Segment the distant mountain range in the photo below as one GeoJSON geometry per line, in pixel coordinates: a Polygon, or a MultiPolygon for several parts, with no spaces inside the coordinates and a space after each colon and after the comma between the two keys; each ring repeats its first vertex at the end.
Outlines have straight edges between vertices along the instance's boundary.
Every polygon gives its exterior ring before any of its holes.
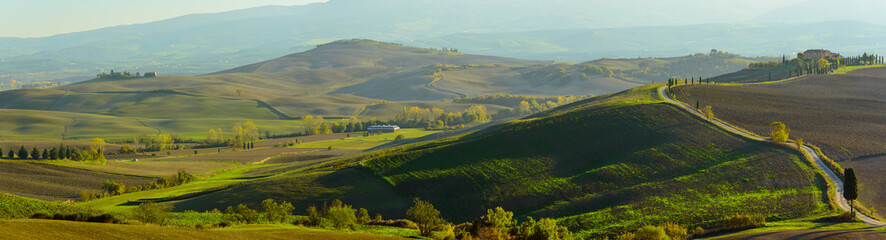
{"type": "MultiPolygon", "coordinates": [[[[333,0],[302,6],[268,6],[214,14],[196,14],[150,23],[121,26],[34,39],[0,38],[0,83],[15,79],[22,81],[80,81],[110,69],[135,72],[157,71],[162,74],[196,75],[214,72],[310,49],[317,45],[340,39],[362,38],[401,43],[422,47],[453,48],[469,53],[540,60],[553,60],[577,62],[599,58],[679,56],[716,49],[747,55],[774,55],[787,54],[808,48],[827,48],[849,53],[886,51],[879,43],[886,35],[886,27],[866,23],[846,21],[811,24],[807,22],[842,19],[820,17],[792,12],[780,14],[779,9],[801,1],[785,1],[778,4],[760,0],[734,2],[690,0],[674,1],[637,0],[606,2],[571,0],[515,2],[502,0],[478,1],[458,0],[443,2],[423,0],[333,0]],[[749,21],[774,22],[761,17],[760,13],[797,20],[790,24],[736,24],[749,21]]],[[[804,9],[821,7],[822,1],[810,1],[804,9]]],[[[876,17],[866,16],[857,20],[876,22],[876,17]]]]}

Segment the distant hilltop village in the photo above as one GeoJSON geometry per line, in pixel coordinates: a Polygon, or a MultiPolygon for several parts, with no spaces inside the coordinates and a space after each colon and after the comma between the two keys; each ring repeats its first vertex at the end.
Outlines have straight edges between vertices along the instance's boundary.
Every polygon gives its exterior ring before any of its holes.
{"type": "Polygon", "coordinates": [[[147,72],[142,75],[138,72],[137,73],[133,74],[129,72],[114,72],[114,70],[111,70],[109,74],[107,73],[101,72],[103,73],[97,75],[96,79],[115,79],[138,78],[143,78],[141,77],[148,78],[156,77],[158,76],[157,72],[147,72]]]}

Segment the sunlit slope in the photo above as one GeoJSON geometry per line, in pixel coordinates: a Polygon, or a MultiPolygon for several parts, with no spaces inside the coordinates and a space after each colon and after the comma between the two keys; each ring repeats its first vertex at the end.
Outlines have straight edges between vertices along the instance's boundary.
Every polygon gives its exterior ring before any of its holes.
{"type": "Polygon", "coordinates": [[[337,198],[388,216],[401,217],[413,196],[431,201],[452,221],[468,221],[492,207],[501,206],[520,215],[555,217],[583,236],[598,236],[636,228],[645,223],[672,221],[688,226],[715,227],[724,216],[736,213],[764,214],[771,219],[783,219],[816,214],[827,210],[824,185],[806,161],[792,151],[745,140],[722,131],[658,100],[653,88],[648,86],[571,104],[521,120],[513,121],[470,134],[369,153],[348,160],[362,162],[361,166],[337,171],[331,166],[322,171],[296,171],[178,203],[178,208],[202,210],[244,202],[257,206],[262,199],[270,197],[292,200],[299,210],[311,204],[337,198]]]}

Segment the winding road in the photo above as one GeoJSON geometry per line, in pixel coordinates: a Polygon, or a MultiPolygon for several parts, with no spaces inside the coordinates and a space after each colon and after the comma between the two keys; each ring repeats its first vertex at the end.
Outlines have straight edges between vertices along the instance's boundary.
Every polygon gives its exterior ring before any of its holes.
{"type": "MultiPolygon", "coordinates": [[[[699,111],[672,99],[666,92],[667,86],[658,88],[659,95],[666,101],[671,104],[676,106],[681,109],[709,122],[727,131],[751,140],[765,142],[772,142],[771,140],[762,138],[736,128],[717,119],[708,119],[704,114],[699,111]]],[[[817,168],[824,172],[828,179],[832,182],[835,187],[836,192],[833,197],[837,202],[838,206],[845,211],[850,211],[850,206],[848,202],[843,196],[844,189],[842,180],[828,167],[824,163],[814,150],[807,146],[803,146],[802,150],[806,152],[813,160],[817,168]]],[[[855,210],[857,218],[870,225],[878,227],[886,227],[886,223],[876,220],[855,210]]]]}

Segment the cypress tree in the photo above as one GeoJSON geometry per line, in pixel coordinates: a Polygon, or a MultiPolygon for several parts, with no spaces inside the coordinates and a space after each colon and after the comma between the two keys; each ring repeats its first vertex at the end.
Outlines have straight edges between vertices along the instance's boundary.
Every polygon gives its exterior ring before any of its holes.
{"type": "Polygon", "coordinates": [[[857,181],[855,173],[853,168],[847,168],[844,172],[844,189],[843,196],[849,201],[852,214],[854,215],[854,209],[853,202],[857,199],[858,195],[857,181]]]}
{"type": "Polygon", "coordinates": [[[35,160],[39,159],[40,157],[40,153],[39,151],[35,146],[31,152],[31,158],[35,160]]]}
{"type": "Polygon", "coordinates": [[[3,150],[1,146],[0,149],[0,158],[3,158],[3,150]]]}
{"type": "Polygon", "coordinates": [[[8,158],[13,159],[15,158],[15,151],[13,150],[9,150],[8,154],[8,158]]]}
{"type": "Polygon", "coordinates": [[[41,159],[45,159],[43,160],[49,159],[49,153],[47,149],[43,149],[42,156],[41,154],[41,159]]]}
{"type": "Polygon", "coordinates": [[[53,147],[49,152],[49,159],[54,160],[58,159],[59,153],[57,148],[55,147],[53,147]]]}
{"type": "Polygon", "coordinates": [[[27,159],[28,157],[28,152],[22,145],[18,153],[18,158],[21,159],[27,159]]]}

